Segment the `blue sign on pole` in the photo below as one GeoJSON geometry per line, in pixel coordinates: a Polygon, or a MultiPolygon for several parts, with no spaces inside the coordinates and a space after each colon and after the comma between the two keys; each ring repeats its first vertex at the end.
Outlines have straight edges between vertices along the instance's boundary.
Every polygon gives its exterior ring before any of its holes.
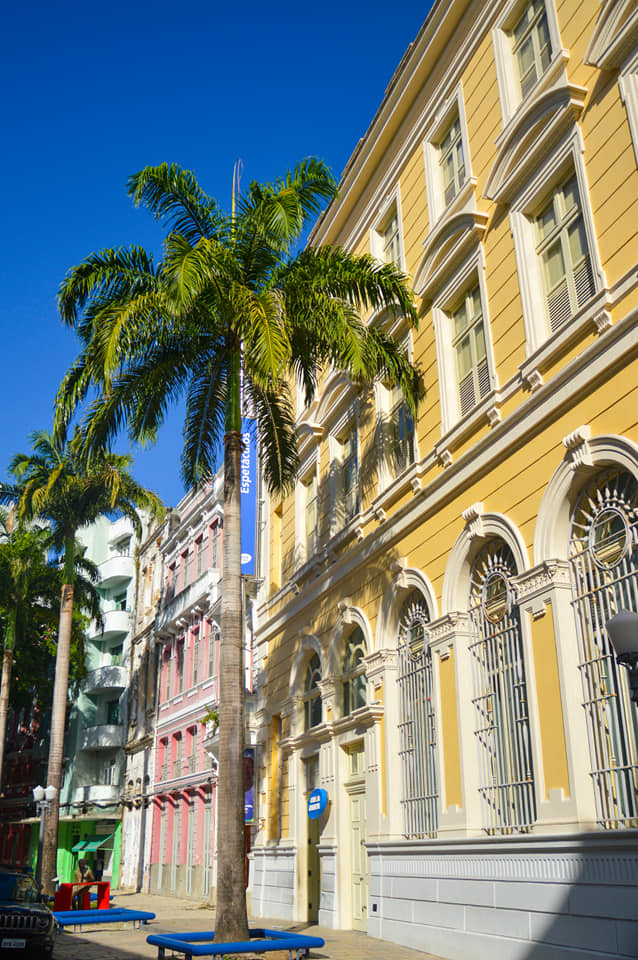
{"type": "Polygon", "coordinates": [[[256,511],[257,483],[257,458],[256,421],[251,418],[242,418],[242,448],[240,482],[241,504],[241,568],[242,574],[254,575],[255,571],[256,511]]]}
{"type": "Polygon", "coordinates": [[[318,788],[313,790],[308,799],[308,817],[311,819],[319,819],[325,810],[326,808],[328,799],[326,790],[322,788],[318,788]]]}

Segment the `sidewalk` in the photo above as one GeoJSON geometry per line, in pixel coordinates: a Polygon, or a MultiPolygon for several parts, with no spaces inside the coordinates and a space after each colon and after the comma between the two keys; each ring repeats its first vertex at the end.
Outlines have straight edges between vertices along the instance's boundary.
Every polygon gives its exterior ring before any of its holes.
{"type": "MultiPolygon", "coordinates": [[[[214,929],[214,911],[194,901],[182,899],[131,893],[115,893],[114,903],[118,906],[154,912],[157,919],[139,929],[133,929],[131,924],[119,929],[112,929],[117,924],[100,927],[84,927],[82,933],[65,932],[58,935],[54,952],[54,960],[149,960],[157,958],[157,948],[146,943],[146,937],[151,933],[180,932],[214,929]]],[[[310,951],[310,960],[441,960],[432,955],[373,938],[359,932],[335,930],[293,922],[260,919],[251,921],[251,925],[287,929],[319,936],[325,939],[325,947],[310,951]]]]}

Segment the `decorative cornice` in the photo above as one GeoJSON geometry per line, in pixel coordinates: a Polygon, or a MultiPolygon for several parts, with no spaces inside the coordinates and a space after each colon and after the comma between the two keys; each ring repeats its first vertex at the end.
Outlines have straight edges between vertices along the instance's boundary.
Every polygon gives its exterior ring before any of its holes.
{"type": "Polygon", "coordinates": [[[562,443],[566,447],[573,470],[581,466],[592,466],[591,450],[589,444],[591,437],[591,427],[588,425],[582,425],[562,439],[562,443]]]}
{"type": "Polygon", "coordinates": [[[529,570],[524,571],[513,579],[513,586],[517,602],[521,607],[530,613],[534,619],[544,616],[546,611],[546,604],[551,598],[550,593],[556,589],[571,590],[569,564],[563,561],[553,560],[544,562],[529,570]]]}
{"type": "Polygon", "coordinates": [[[482,518],[485,511],[484,502],[476,502],[462,512],[462,517],[467,527],[470,538],[481,537],[484,535],[483,522],[482,518]]]}

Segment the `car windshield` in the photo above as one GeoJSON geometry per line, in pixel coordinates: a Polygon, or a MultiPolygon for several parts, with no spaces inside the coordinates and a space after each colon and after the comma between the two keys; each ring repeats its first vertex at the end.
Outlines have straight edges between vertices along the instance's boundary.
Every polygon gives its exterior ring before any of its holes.
{"type": "Polygon", "coordinates": [[[38,897],[37,889],[32,878],[26,875],[8,874],[0,874],[0,900],[24,902],[33,902],[37,901],[38,897]]]}

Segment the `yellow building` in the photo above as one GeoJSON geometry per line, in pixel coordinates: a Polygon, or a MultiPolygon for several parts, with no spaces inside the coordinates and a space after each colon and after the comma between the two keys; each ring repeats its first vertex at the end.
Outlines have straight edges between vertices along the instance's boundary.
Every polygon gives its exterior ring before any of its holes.
{"type": "Polygon", "coordinates": [[[438,0],[395,73],[376,115],[343,174],[339,196],[314,229],[311,244],[332,243],[399,263],[410,276],[421,308],[418,332],[377,315],[369,323],[392,324],[423,373],[426,393],[415,424],[396,393],[381,382],[365,392],[329,373],[308,408],[298,396],[301,467],[294,497],[267,503],[259,623],[259,826],[251,853],[253,913],[355,928],[451,958],[595,958],[638,956],[638,715],[629,695],[628,670],[615,661],[604,624],[620,609],[638,610],[638,9],[635,0],[438,0]],[[307,798],[315,787],[325,791],[328,807],[318,819],[308,818],[307,798]]]}

